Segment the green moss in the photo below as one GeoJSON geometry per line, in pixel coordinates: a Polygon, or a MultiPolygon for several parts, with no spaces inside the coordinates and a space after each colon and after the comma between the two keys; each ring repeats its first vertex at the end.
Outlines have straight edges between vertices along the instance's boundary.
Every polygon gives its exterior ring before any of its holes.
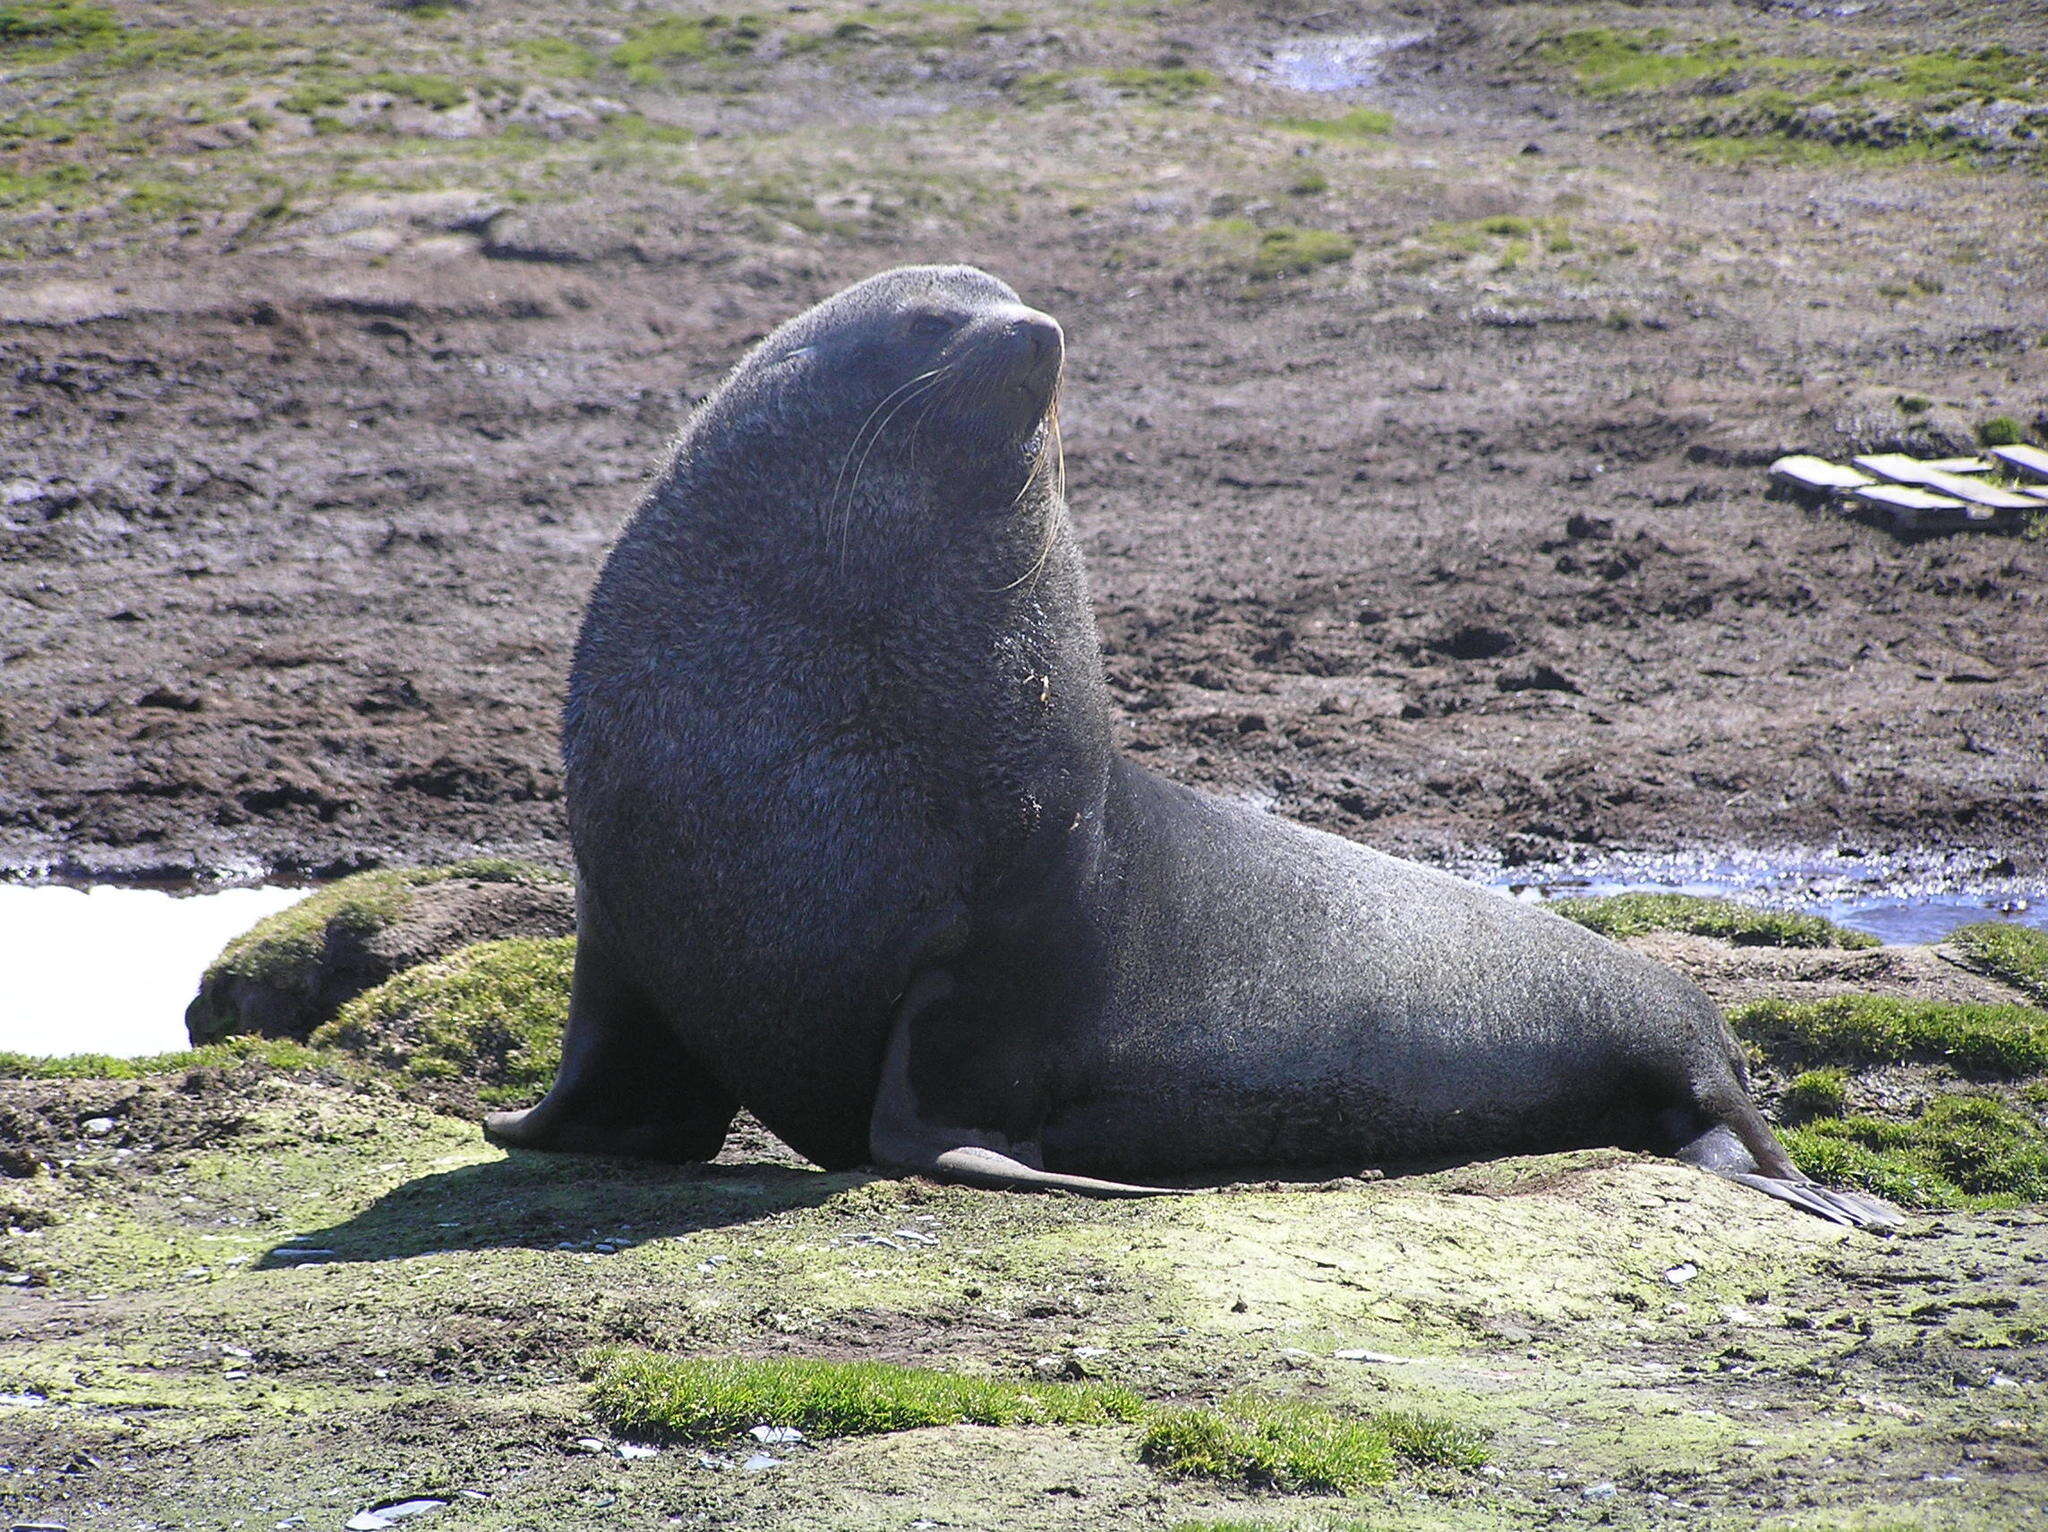
{"type": "Polygon", "coordinates": [[[264,919],[228,944],[205,973],[209,985],[233,978],[279,984],[320,955],[331,927],[365,938],[403,917],[413,889],[454,878],[529,884],[566,882],[565,876],[547,869],[499,858],[478,858],[439,867],[386,869],[352,875],[327,885],[285,910],[264,919]]]}
{"type": "Polygon", "coordinates": [[[1277,125],[1291,131],[1331,140],[1359,140],[1388,136],[1393,130],[1396,120],[1390,112],[1374,108],[1360,107],[1333,118],[1280,118],[1277,125]]]}
{"type": "Polygon", "coordinates": [[[791,1426],[813,1435],[839,1437],[881,1434],[942,1425],[1105,1424],[1136,1421],[1144,1412],[1143,1401],[1125,1389],[1094,1384],[1022,1383],[878,1363],[838,1363],[793,1359],[681,1358],[625,1349],[601,1357],[593,1393],[596,1412],[613,1428],[628,1435],[701,1442],[735,1436],[758,1424],[791,1426]]]}
{"type": "Polygon", "coordinates": [[[2048,1011],[2017,1005],[1949,1004],[1870,995],[1843,995],[1808,1003],[1768,998],[1733,1009],[1729,1019],[1737,1031],[1777,1057],[1816,1057],[1852,1063],[1921,1060],[1944,1062],[1959,1068],[2018,1078],[2048,1068],[2048,1011]]]}
{"type": "Polygon", "coordinates": [[[336,1056],[289,1041],[248,1037],[239,1037],[198,1048],[142,1057],[116,1057],[94,1053],[47,1057],[0,1051],[0,1079],[138,1079],[150,1076],[181,1073],[200,1068],[228,1068],[251,1063],[278,1069],[291,1070],[336,1064],[336,1056]]]}
{"type": "Polygon", "coordinates": [[[1995,416],[1981,423],[1977,429],[1977,436],[1980,443],[1988,447],[2017,445],[2025,440],[2025,431],[2019,421],[2009,416],[1995,416]]]}
{"type": "Polygon", "coordinates": [[[1560,899],[1546,907],[1600,934],[1619,939],[1664,929],[1714,937],[1741,945],[1763,945],[1785,947],[1858,949],[1880,946],[1877,938],[1845,928],[1815,915],[1759,909],[1728,900],[1676,893],[1628,893],[1604,897],[1560,899]]]}
{"type": "Polygon", "coordinates": [[[1809,1116],[1840,1116],[1845,1111],[1849,1078],[1846,1071],[1837,1067],[1826,1067],[1801,1073],[1788,1084],[1783,1099],[1785,1108],[1809,1116]]]}
{"type": "Polygon", "coordinates": [[[1569,69],[1582,88],[1595,95],[1652,91],[1710,76],[1724,76],[1733,72],[1740,39],[1728,38],[1688,45],[1676,42],[1668,29],[1656,28],[1639,33],[1603,27],[1570,31],[1543,42],[1538,55],[1548,63],[1569,69]]]}
{"type": "Polygon", "coordinates": [[[1951,933],[1947,940],[1973,967],[1999,979],[2048,1005],[2048,932],[2003,922],[1984,922],[1963,927],[1951,933]]]}
{"type": "Polygon", "coordinates": [[[1822,1181],[1859,1186],[1905,1206],[1921,1208],[1983,1208],[2016,1206],[2048,1199],[2048,1126],[2037,1109],[1984,1095],[1952,1094],[1936,1098],[1916,1120],[1901,1122],[1869,1116],[1835,1117],[1784,1130],[1785,1144],[1804,1171],[1822,1181]]]}
{"type": "Polygon", "coordinates": [[[574,960],[574,938],[513,938],[477,944],[436,961],[410,969],[347,1002],[334,1019],[313,1033],[313,1046],[347,1051],[417,1081],[459,1079],[476,1084],[483,1099],[495,1102],[528,1098],[552,1080],[559,1059],[574,960]]]}
{"type": "Polygon", "coordinates": [[[1346,261],[1355,253],[1357,243],[1349,236],[1338,232],[1279,225],[1260,232],[1257,248],[1251,259],[1251,273],[1255,278],[1266,279],[1311,272],[1321,266],[1346,261]]]}
{"type": "Polygon", "coordinates": [[[87,186],[93,178],[86,166],[77,164],[64,164],[28,172],[16,172],[0,167],[0,208],[31,207],[46,203],[68,204],[76,199],[65,195],[87,186]]]}
{"type": "Polygon", "coordinates": [[[381,92],[437,110],[447,110],[461,105],[467,98],[467,91],[461,84],[444,76],[382,71],[364,77],[360,83],[367,90],[381,92]]]}
{"type": "Polygon", "coordinates": [[[113,42],[121,32],[121,24],[112,11],[102,5],[66,0],[17,0],[0,6],[0,49],[88,47],[113,42]]]}
{"type": "Polygon", "coordinates": [[[1110,69],[1100,72],[1100,78],[1114,90],[1160,104],[1174,104],[1216,89],[1221,81],[1213,71],[1201,68],[1179,66],[1155,68],[1133,67],[1110,69]]]}
{"type": "Polygon", "coordinates": [[[1297,172],[1288,183],[1287,189],[1290,194],[1300,196],[1320,195],[1328,190],[1330,185],[1327,175],[1313,167],[1307,167],[1297,172]]]}
{"type": "Polygon", "coordinates": [[[540,71],[557,77],[588,78],[596,74],[600,63],[599,56],[592,50],[567,38],[555,35],[517,40],[512,46],[512,51],[540,71]]]}

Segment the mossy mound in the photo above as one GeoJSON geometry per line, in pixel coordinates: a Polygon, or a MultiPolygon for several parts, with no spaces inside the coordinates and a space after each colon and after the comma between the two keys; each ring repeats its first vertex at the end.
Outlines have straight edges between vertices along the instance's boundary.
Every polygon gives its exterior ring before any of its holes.
{"type": "Polygon", "coordinates": [[[1949,936],[1948,943],[1974,968],[2004,982],[2044,1004],[2048,1004],[2048,932],[2002,922],[1983,922],[1960,928],[1949,936]]]}
{"type": "Polygon", "coordinates": [[[1863,949],[1881,945],[1876,937],[1850,930],[1816,915],[1755,908],[1729,900],[1676,893],[1627,893],[1603,897],[1560,899],[1547,908],[1600,934],[1617,940],[1656,931],[1674,931],[1716,938],[1740,945],[1816,948],[1863,949]]]}
{"type": "Polygon", "coordinates": [[[2017,1005],[1952,1004],[1859,994],[1806,1002],[1762,1000],[1735,1008],[1728,1017],[1738,1034],[1758,1044],[1772,1059],[1804,1062],[1897,1063],[1918,1060],[2018,1079],[2048,1069],[2048,1011],[2017,1005]]]}
{"type": "Polygon", "coordinates": [[[259,923],[230,943],[207,970],[185,1017],[188,1035],[196,1046],[239,1034],[304,1040],[351,999],[410,967],[491,938],[564,936],[574,930],[573,890],[564,874],[504,859],[475,859],[445,866],[378,870],[341,879],[259,923]]]}
{"type": "Polygon", "coordinates": [[[1935,1098],[1917,1118],[1902,1121],[1871,1115],[1824,1118],[1784,1132],[1786,1144],[1806,1173],[1831,1184],[1858,1186],[1908,1208],[2011,1208],[2048,1199],[2048,1123],[2038,1108],[1984,1094],[1956,1093],[1935,1098]]]}
{"type": "Polygon", "coordinates": [[[473,1089],[482,1102],[497,1103],[528,1098],[544,1089],[556,1071],[567,1013],[575,946],[574,938],[516,938],[473,945],[442,959],[409,969],[346,1003],[336,1018],[313,1034],[313,1046],[354,1053],[413,1082],[459,1082],[473,1089]]]}

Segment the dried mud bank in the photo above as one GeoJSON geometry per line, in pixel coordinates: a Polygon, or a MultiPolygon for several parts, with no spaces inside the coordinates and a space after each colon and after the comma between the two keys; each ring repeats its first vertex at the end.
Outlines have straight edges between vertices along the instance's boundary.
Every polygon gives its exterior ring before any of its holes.
{"type": "Polygon", "coordinates": [[[553,719],[581,598],[682,411],[755,336],[842,282],[899,260],[972,258],[1000,272],[1069,327],[1068,470],[1129,745],[1172,771],[1399,851],[1546,859],[1588,849],[1745,845],[1973,854],[2038,874],[2048,754],[2043,542],[2011,537],[1917,543],[1765,496],[1764,463],[1783,450],[1960,449],[1993,420],[2035,434],[2044,394],[2043,198],[2030,122],[2048,38],[2031,7],[1866,6],[1851,18],[1729,4],[1056,7],[997,14],[904,5],[698,22],[560,0],[497,16],[351,0],[286,24],[265,7],[22,4],[0,60],[19,99],[0,108],[21,171],[0,186],[0,450],[8,464],[0,513],[0,862],[135,876],[260,867],[329,872],[487,851],[561,860],[553,719]],[[1353,91],[1292,91],[1274,53],[1346,36],[1400,38],[1353,91]]]}

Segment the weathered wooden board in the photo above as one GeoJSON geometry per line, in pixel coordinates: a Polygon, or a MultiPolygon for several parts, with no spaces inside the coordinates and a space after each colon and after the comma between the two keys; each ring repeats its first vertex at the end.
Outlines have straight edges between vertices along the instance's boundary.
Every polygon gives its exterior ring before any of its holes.
{"type": "Polygon", "coordinates": [[[2038,507],[2031,497],[1985,484],[1960,474],[1943,471],[1931,464],[1899,454],[1871,454],[1856,457],[1853,461],[1861,468],[1896,483],[1922,487],[1993,510],[2027,511],[2038,507]]]}
{"type": "Polygon", "coordinates": [[[1960,528],[1974,525],[1990,526],[1995,514],[1989,509],[1913,486],[1893,484],[1875,484],[1850,490],[1850,497],[1863,506],[1889,519],[1892,526],[1899,530],[1927,530],[1960,528]]]}
{"type": "Polygon", "coordinates": [[[1771,466],[1771,474],[1798,487],[1816,492],[1829,492],[1858,488],[1875,482],[1870,476],[1814,456],[1797,454],[1778,459],[1771,466]]]}
{"type": "Polygon", "coordinates": [[[2048,481],[2048,451],[2024,445],[1991,448],[1992,455],[2001,463],[2022,475],[2032,479],[2048,481]]]}

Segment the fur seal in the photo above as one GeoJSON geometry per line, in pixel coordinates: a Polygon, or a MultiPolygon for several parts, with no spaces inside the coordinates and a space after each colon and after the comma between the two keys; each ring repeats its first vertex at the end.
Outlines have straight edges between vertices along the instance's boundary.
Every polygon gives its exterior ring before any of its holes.
{"type": "Polygon", "coordinates": [[[1178,786],[1118,756],[1083,566],[1064,503],[1056,403],[1065,350],[1061,328],[989,274],[959,266],[897,269],[852,286],[770,333],[696,411],[597,581],[575,650],[563,728],[568,817],[578,870],[578,948],[564,1055],[554,1086],[535,1108],[489,1117],[486,1130],[507,1145],[696,1160],[716,1154],[739,1106],[828,1169],[868,1163],[998,1186],[1141,1194],[1140,1177],[1197,1180],[1240,1166],[1383,1165],[1597,1145],[1663,1150],[1831,1220],[1876,1224],[1885,1209],[1808,1182],[1749,1101],[1742,1058],[1716,1007],[1687,980],[1563,919],[1347,841],[1178,786]]]}

